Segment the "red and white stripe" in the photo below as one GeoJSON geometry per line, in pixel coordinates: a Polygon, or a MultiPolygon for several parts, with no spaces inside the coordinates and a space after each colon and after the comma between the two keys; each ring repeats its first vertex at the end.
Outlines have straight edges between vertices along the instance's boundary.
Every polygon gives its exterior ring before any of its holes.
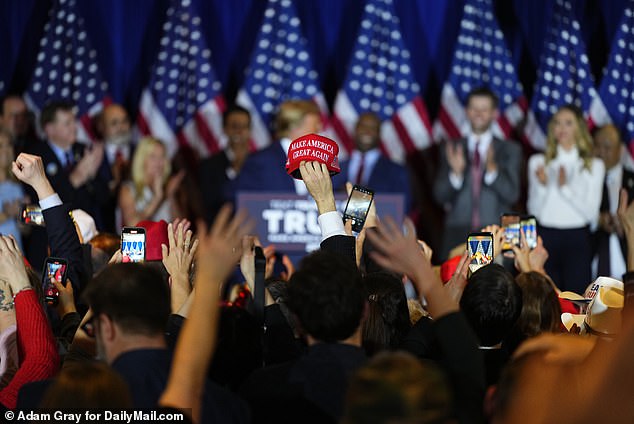
{"type": "MultiPolygon", "coordinates": [[[[381,128],[381,139],[383,151],[395,162],[404,163],[408,153],[431,146],[431,124],[424,103],[420,97],[416,96],[413,100],[401,106],[391,118],[383,122],[381,128]]],[[[349,151],[355,148],[353,138],[354,130],[359,114],[344,90],[340,90],[336,97],[332,122],[339,142],[349,151]]]]}
{"type": "Polygon", "coordinates": [[[198,108],[193,118],[188,121],[179,131],[175,132],[169,125],[156,103],[149,89],[145,89],[142,94],[137,121],[141,134],[155,137],[162,141],[166,146],[169,157],[173,157],[178,150],[179,146],[188,146],[193,149],[203,158],[218,151],[221,147],[221,140],[223,136],[222,123],[222,114],[226,107],[224,100],[221,96],[207,102],[198,108]]]}

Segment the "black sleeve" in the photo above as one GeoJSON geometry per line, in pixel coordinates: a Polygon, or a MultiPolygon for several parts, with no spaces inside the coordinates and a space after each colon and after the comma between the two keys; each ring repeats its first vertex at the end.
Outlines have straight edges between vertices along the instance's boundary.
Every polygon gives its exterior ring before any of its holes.
{"type": "Polygon", "coordinates": [[[81,322],[82,316],[77,312],[72,312],[64,315],[60,322],[59,337],[60,341],[64,343],[65,347],[70,346],[77,330],[81,322]]]}
{"type": "Polygon", "coordinates": [[[76,299],[80,296],[81,290],[88,281],[90,277],[84,265],[82,248],[75,227],[74,223],[70,215],[70,205],[65,204],[42,210],[46,226],[51,256],[67,259],[69,266],[67,274],[72,283],[76,299]]]}
{"type": "Polygon", "coordinates": [[[347,257],[351,258],[356,264],[356,239],[354,236],[342,235],[334,235],[323,240],[320,245],[321,249],[327,251],[341,255],[347,257]]]}
{"type": "Polygon", "coordinates": [[[454,412],[459,423],[484,423],[483,404],[486,386],[485,377],[484,360],[475,335],[461,312],[456,312],[444,316],[434,322],[434,332],[441,351],[441,364],[446,372],[453,390],[454,398],[454,412]]]}
{"type": "Polygon", "coordinates": [[[179,334],[185,322],[186,318],[180,315],[176,314],[170,314],[167,325],[166,332],[166,338],[168,346],[172,352],[175,348],[178,338],[179,334]]]}

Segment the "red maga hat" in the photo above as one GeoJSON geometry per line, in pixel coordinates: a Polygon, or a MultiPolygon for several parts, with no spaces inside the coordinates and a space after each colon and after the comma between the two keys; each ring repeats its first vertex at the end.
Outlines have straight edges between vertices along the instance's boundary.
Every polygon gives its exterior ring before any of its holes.
{"type": "Polygon", "coordinates": [[[297,179],[302,179],[299,169],[299,166],[302,161],[315,161],[326,164],[331,176],[337,175],[340,171],[338,159],[339,148],[336,142],[329,138],[316,134],[308,134],[292,141],[289,147],[286,168],[288,174],[297,179]]]}

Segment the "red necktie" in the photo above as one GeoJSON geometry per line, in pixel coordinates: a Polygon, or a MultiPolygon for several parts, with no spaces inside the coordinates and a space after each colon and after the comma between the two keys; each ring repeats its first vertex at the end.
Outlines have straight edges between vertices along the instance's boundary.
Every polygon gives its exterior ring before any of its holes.
{"type": "Polygon", "coordinates": [[[479,204],[482,179],[481,168],[481,160],[479,150],[479,144],[480,140],[476,138],[475,146],[472,159],[471,174],[472,203],[471,220],[472,230],[478,230],[480,226],[480,215],[479,204]]]}
{"type": "Polygon", "coordinates": [[[364,170],[365,155],[366,154],[362,153],[360,163],[355,182],[355,184],[360,185],[362,185],[362,181],[364,170]]]}

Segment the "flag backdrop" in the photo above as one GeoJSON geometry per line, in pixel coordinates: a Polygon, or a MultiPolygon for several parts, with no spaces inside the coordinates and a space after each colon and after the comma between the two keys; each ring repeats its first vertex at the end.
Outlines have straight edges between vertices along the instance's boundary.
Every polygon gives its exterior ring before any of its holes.
{"type": "Polygon", "coordinates": [[[245,81],[237,96],[236,103],[248,109],[252,116],[252,134],[256,149],[260,149],[271,143],[271,125],[275,115],[277,106],[285,100],[296,99],[313,99],[321,110],[324,127],[328,124],[328,111],[324,97],[321,91],[318,75],[313,66],[307,47],[307,42],[301,32],[300,21],[291,0],[269,0],[261,27],[246,75],[245,81]]]}
{"type": "Polygon", "coordinates": [[[365,6],[361,24],[348,68],[348,72],[342,88],[337,93],[334,108],[333,125],[339,140],[349,149],[353,147],[352,137],[358,116],[365,112],[373,112],[379,115],[383,122],[381,129],[382,148],[394,161],[403,162],[408,153],[428,146],[431,141],[431,127],[426,108],[421,97],[419,84],[413,78],[409,52],[404,44],[392,0],[368,0],[365,6]]]}
{"type": "Polygon", "coordinates": [[[623,139],[628,143],[630,152],[634,155],[634,22],[634,0],[632,0],[625,11],[621,23],[618,28],[613,41],[609,62],[605,70],[599,92],[601,98],[604,103],[613,122],[620,129],[623,139]]]}
{"type": "Polygon", "coordinates": [[[524,117],[528,108],[528,104],[524,94],[503,35],[494,16],[492,0],[466,0],[449,76],[443,87],[439,115],[434,127],[435,140],[458,138],[467,134],[469,127],[465,112],[467,95],[474,88],[487,87],[497,94],[500,102],[499,107],[501,113],[493,128],[495,134],[503,138],[509,138],[513,130],[524,117]]]}
{"type": "Polygon", "coordinates": [[[107,95],[107,85],[98,69],[95,51],[92,47],[84,27],[84,20],[76,13],[76,0],[55,0],[49,14],[49,19],[44,28],[44,35],[41,40],[35,70],[25,95],[25,100],[31,110],[37,114],[49,101],[62,99],[74,102],[77,108],[77,115],[81,122],[78,126],[78,140],[86,142],[94,138],[91,119],[103,109],[104,104],[109,102],[107,95]]]}
{"type": "Polygon", "coordinates": [[[153,67],[150,81],[142,93],[137,121],[142,134],[150,134],[160,139],[166,144],[170,157],[175,153],[179,145],[188,145],[203,157],[218,150],[222,133],[222,113],[225,107],[221,84],[217,79],[210,63],[211,53],[207,46],[201,31],[201,20],[192,4],[191,0],[172,0],[165,21],[157,59],[153,67]]]}
{"type": "Polygon", "coordinates": [[[588,120],[590,126],[602,125],[610,121],[608,114],[596,91],[578,21],[575,16],[575,7],[578,3],[567,0],[556,0],[538,71],[538,76],[531,105],[536,117],[536,125],[526,125],[526,135],[533,145],[544,149],[548,122],[560,106],[567,104],[574,104],[582,109],[588,120]]]}

